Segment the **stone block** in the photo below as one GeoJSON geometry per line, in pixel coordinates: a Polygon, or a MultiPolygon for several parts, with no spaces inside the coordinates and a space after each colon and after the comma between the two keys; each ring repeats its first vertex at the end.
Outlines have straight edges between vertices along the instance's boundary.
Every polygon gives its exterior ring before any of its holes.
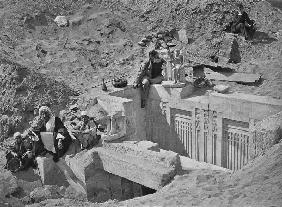
{"type": "Polygon", "coordinates": [[[48,156],[50,157],[37,157],[36,160],[38,165],[39,173],[43,185],[52,185],[63,186],[67,186],[69,185],[64,175],[63,175],[58,167],[54,161],[52,156],[48,156]]]}
{"type": "Polygon", "coordinates": [[[262,154],[267,150],[280,141],[282,137],[282,112],[280,112],[276,114],[268,117],[259,122],[251,129],[251,133],[253,137],[254,141],[254,145],[251,146],[251,158],[254,158],[262,154]]]}
{"type": "Polygon", "coordinates": [[[140,147],[134,142],[127,142],[125,143],[110,143],[106,144],[102,147],[96,149],[103,164],[104,170],[111,173],[122,177],[145,186],[154,189],[159,189],[165,185],[175,176],[177,172],[180,167],[180,162],[178,154],[170,151],[163,150],[159,152],[149,150],[145,148],[140,147]]]}
{"type": "Polygon", "coordinates": [[[181,29],[180,31],[179,29],[177,36],[178,36],[178,40],[184,43],[188,44],[189,42],[188,36],[187,35],[187,31],[185,29],[181,29]]]}

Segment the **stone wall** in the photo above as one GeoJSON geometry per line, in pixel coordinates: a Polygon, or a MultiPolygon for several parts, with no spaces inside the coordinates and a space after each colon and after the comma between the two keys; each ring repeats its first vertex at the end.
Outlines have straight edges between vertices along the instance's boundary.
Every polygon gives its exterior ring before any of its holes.
{"type": "Polygon", "coordinates": [[[282,112],[279,112],[279,113],[268,117],[259,122],[253,127],[251,131],[253,138],[253,143],[251,150],[251,157],[254,158],[260,155],[264,154],[264,152],[270,148],[275,144],[276,144],[281,141],[282,137],[282,112]]]}
{"type": "Polygon", "coordinates": [[[238,93],[228,94],[210,93],[209,95],[195,96],[191,95],[193,91],[189,91],[186,96],[182,97],[179,94],[186,88],[178,89],[165,88],[163,85],[152,85],[146,109],[145,119],[146,121],[146,139],[159,144],[161,148],[168,150],[172,150],[184,156],[187,156],[198,161],[205,162],[235,170],[239,169],[251,159],[251,149],[253,145],[253,137],[250,131],[258,121],[262,120],[269,116],[277,113],[282,110],[282,104],[281,100],[267,97],[238,93]]]}

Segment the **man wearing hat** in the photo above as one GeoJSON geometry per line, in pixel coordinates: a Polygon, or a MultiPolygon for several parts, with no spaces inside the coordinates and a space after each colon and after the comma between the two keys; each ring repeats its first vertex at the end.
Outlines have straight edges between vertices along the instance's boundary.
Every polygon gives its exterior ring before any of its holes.
{"type": "Polygon", "coordinates": [[[162,74],[163,66],[166,65],[166,61],[162,58],[160,57],[158,52],[154,50],[153,50],[149,52],[149,60],[143,65],[141,67],[134,84],[133,87],[135,88],[140,87],[141,97],[141,108],[145,108],[147,98],[148,98],[150,86],[152,84],[161,84],[164,79],[164,77],[162,74]]]}
{"type": "Polygon", "coordinates": [[[13,136],[14,140],[15,140],[12,147],[6,153],[6,155],[7,163],[5,167],[7,168],[7,165],[12,158],[18,158],[21,162],[22,164],[16,171],[28,169],[27,168],[34,164],[33,163],[32,142],[27,138],[23,139],[23,137],[21,133],[20,132],[16,132],[13,136]]]}
{"type": "Polygon", "coordinates": [[[81,149],[87,149],[94,146],[97,142],[97,135],[96,133],[97,129],[96,124],[92,118],[91,120],[86,111],[82,111],[81,114],[79,123],[74,127],[74,131],[73,132],[75,133],[79,140],[81,145],[81,149]]]}

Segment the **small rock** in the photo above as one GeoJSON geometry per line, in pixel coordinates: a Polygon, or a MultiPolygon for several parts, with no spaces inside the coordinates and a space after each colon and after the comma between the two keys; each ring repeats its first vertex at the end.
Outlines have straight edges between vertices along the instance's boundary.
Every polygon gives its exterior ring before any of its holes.
{"type": "Polygon", "coordinates": [[[146,47],[146,43],[142,42],[141,40],[139,43],[138,41],[138,45],[143,46],[141,47],[146,47]]]}
{"type": "Polygon", "coordinates": [[[30,197],[32,201],[37,203],[47,199],[57,199],[63,197],[60,194],[60,190],[58,186],[52,185],[47,185],[43,187],[39,187],[35,189],[30,193],[30,197]]]}
{"type": "Polygon", "coordinates": [[[226,93],[229,89],[230,87],[229,86],[220,84],[220,85],[213,86],[215,87],[213,89],[218,92],[221,93],[226,93]]]}
{"type": "Polygon", "coordinates": [[[142,38],[141,41],[141,42],[145,42],[144,43],[151,41],[150,40],[146,38],[142,38]]]}
{"type": "Polygon", "coordinates": [[[182,30],[178,31],[178,35],[179,41],[180,41],[187,44],[189,43],[189,40],[187,35],[187,31],[184,29],[180,29],[182,30]]]}
{"type": "Polygon", "coordinates": [[[162,39],[163,38],[163,34],[158,34],[157,37],[158,39],[162,39]]]}
{"type": "Polygon", "coordinates": [[[54,20],[54,21],[57,25],[61,27],[65,27],[69,25],[69,22],[67,18],[65,17],[67,16],[57,16],[54,20]]]}
{"type": "Polygon", "coordinates": [[[83,20],[84,17],[82,16],[77,16],[77,17],[70,19],[69,23],[70,23],[71,26],[77,26],[81,24],[83,20]]]}
{"type": "Polygon", "coordinates": [[[147,38],[145,39],[152,40],[153,36],[152,35],[148,35],[144,37],[147,38]]]}
{"type": "Polygon", "coordinates": [[[169,47],[173,47],[177,45],[177,43],[173,41],[174,42],[171,42],[167,43],[168,48],[169,47]]]}
{"type": "Polygon", "coordinates": [[[75,111],[79,110],[78,109],[78,106],[75,104],[70,106],[70,110],[75,111]]]}

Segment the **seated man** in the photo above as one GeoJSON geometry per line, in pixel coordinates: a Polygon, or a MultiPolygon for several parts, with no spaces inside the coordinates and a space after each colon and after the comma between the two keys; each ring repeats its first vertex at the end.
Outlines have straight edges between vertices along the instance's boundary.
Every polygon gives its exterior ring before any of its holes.
{"type": "Polygon", "coordinates": [[[39,110],[39,115],[36,117],[31,126],[26,132],[27,134],[34,135],[37,137],[34,144],[34,152],[35,156],[41,155],[45,155],[46,151],[53,154],[53,160],[56,162],[66,153],[69,147],[72,142],[72,140],[66,128],[60,118],[53,115],[49,107],[45,106],[41,106],[39,110]]]}
{"type": "Polygon", "coordinates": [[[6,153],[7,164],[6,164],[5,168],[8,168],[12,166],[8,166],[10,161],[13,159],[11,158],[18,158],[18,159],[21,163],[22,164],[18,168],[13,171],[16,172],[20,170],[24,170],[29,168],[29,167],[34,165],[33,159],[32,148],[32,142],[28,138],[24,139],[23,138],[21,133],[17,132],[16,132],[13,137],[14,137],[15,141],[12,147],[6,153]]]}
{"type": "Polygon", "coordinates": [[[181,54],[179,49],[176,49],[174,53],[174,56],[172,57],[173,73],[173,78],[175,83],[180,82],[180,70],[183,68],[181,68],[183,64],[183,55],[181,54]]]}
{"type": "Polygon", "coordinates": [[[93,119],[90,119],[86,112],[87,111],[82,111],[81,114],[81,119],[76,126],[73,127],[72,133],[77,137],[80,142],[81,146],[81,149],[88,149],[92,147],[99,142],[98,137],[96,133],[97,129],[96,125],[93,119]]]}
{"type": "Polygon", "coordinates": [[[166,63],[166,61],[162,58],[160,58],[158,52],[154,50],[153,50],[149,52],[149,60],[141,67],[136,79],[136,80],[133,86],[135,88],[140,87],[141,95],[141,108],[144,108],[149,94],[150,84],[160,84],[164,79],[163,75],[162,74],[163,67],[166,63]]]}
{"type": "Polygon", "coordinates": [[[231,31],[233,33],[237,33],[242,34],[245,38],[247,40],[251,39],[253,37],[254,31],[254,22],[251,20],[250,19],[247,13],[246,13],[242,4],[238,4],[238,7],[239,11],[233,23],[232,22],[231,31]]]}

